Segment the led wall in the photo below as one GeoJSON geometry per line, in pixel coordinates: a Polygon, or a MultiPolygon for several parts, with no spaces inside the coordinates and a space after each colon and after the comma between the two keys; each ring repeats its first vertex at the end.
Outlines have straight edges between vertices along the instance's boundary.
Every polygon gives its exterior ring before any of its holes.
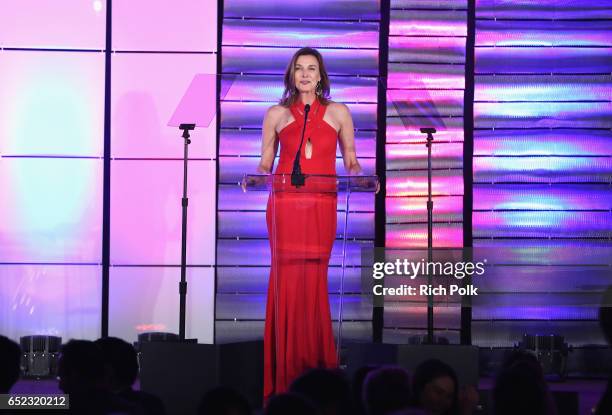
{"type": "MultiPolygon", "coordinates": [[[[53,334],[68,338],[98,338],[101,333],[103,217],[105,117],[110,118],[110,218],[110,265],[109,334],[134,342],[141,331],[178,331],[178,284],[179,280],[183,141],[178,130],[166,124],[195,73],[216,74],[217,24],[216,1],[180,1],[164,4],[141,1],[113,2],[111,22],[107,22],[107,2],[26,1],[4,4],[0,13],[0,186],[2,196],[0,230],[0,332],[13,338],[28,334],[53,334]],[[106,50],[106,32],[112,33],[112,46],[106,50]],[[105,114],[105,95],[110,96],[110,110],[105,114]],[[112,58],[108,69],[104,58],[112,58]],[[110,83],[104,83],[109,69],[110,83]]],[[[192,136],[190,167],[188,249],[188,308],[187,335],[209,343],[213,338],[215,236],[216,128],[214,124],[195,130],[192,136]]],[[[202,98],[215,103],[216,90],[202,98]]]]}
{"type": "MultiPolygon", "coordinates": [[[[421,127],[436,127],[432,149],[433,243],[434,248],[462,246],[463,212],[463,104],[467,24],[467,0],[425,1],[391,0],[387,93],[386,176],[386,247],[391,248],[427,248],[427,159],[426,136],[419,132],[421,127]]],[[[425,298],[413,301],[386,302],[384,317],[384,341],[405,343],[410,335],[424,335],[427,325],[425,298]]],[[[452,304],[435,306],[435,327],[439,334],[453,341],[458,341],[460,322],[459,306],[452,304]]]]}
{"type": "Polygon", "coordinates": [[[474,123],[474,203],[473,224],[474,246],[493,247],[511,254],[525,253],[528,246],[541,251],[542,265],[564,265],[545,269],[537,274],[519,261],[513,279],[504,279],[499,275],[491,294],[476,300],[473,315],[473,343],[483,346],[509,346],[518,341],[523,333],[563,334],[569,343],[576,345],[603,343],[596,321],[597,317],[598,292],[609,283],[604,272],[591,264],[586,269],[580,257],[569,257],[562,250],[572,246],[577,252],[588,252],[609,244],[612,233],[612,164],[611,105],[612,87],[612,10],[605,2],[589,0],[578,3],[556,0],[536,2],[521,1],[477,0],[474,123]],[[546,307],[529,306],[530,300],[546,297],[546,307]]]}
{"type": "Polygon", "coordinates": [[[2,195],[0,229],[0,333],[17,340],[20,336],[32,334],[47,334],[70,338],[96,338],[100,335],[101,305],[102,200],[103,176],[104,60],[106,5],[104,1],[88,2],[76,6],[67,1],[24,1],[3,4],[0,19],[0,190],[2,195]]]}
{"type": "MultiPolygon", "coordinates": [[[[283,74],[292,55],[300,46],[316,47],[323,55],[331,80],[332,100],[346,103],[350,108],[356,128],[356,142],[358,157],[366,174],[374,174],[377,123],[379,3],[373,0],[340,1],[322,0],[306,3],[269,0],[254,2],[247,0],[225,0],[224,5],[222,48],[222,70],[226,83],[233,83],[221,105],[221,129],[219,141],[218,233],[217,254],[216,342],[262,338],[270,257],[265,220],[265,208],[268,195],[264,192],[243,193],[237,184],[245,173],[254,173],[259,161],[261,142],[261,126],[266,109],[277,102],[282,93],[283,74]]],[[[374,237],[374,195],[361,194],[353,196],[350,203],[348,255],[349,261],[345,283],[343,338],[371,339],[371,306],[362,301],[359,278],[360,247],[372,246],[374,237]]],[[[333,249],[329,277],[330,302],[334,324],[338,321],[341,253],[341,240],[337,239],[333,249]]],[[[346,207],[339,197],[338,216],[342,220],[346,207]]],[[[342,162],[338,157],[337,172],[343,174],[342,162]]],[[[338,237],[344,229],[341,222],[338,229],[338,237]]]]}

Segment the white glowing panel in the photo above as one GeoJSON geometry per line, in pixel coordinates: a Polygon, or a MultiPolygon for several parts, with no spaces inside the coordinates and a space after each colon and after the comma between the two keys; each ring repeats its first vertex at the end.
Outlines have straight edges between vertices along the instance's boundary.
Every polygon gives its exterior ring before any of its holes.
{"type": "Polygon", "coordinates": [[[106,0],[5,0],[0,3],[0,47],[36,48],[91,49],[103,49],[105,45],[106,23],[106,0]]]}
{"type": "Polygon", "coordinates": [[[104,54],[95,52],[90,53],[31,51],[0,51],[0,155],[40,155],[103,156],[104,85],[104,54]]]}
{"type": "MultiPolygon", "coordinates": [[[[180,267],[112,267],[110,274],[109,334],[132,342],[137,340],[138,333],[157,331],[178,333],[179,319],[179,299],[178,286],[180,279],[180,267]]],[[[187,281],[188,285],[186,317],[186,338],[197,338],[199,343],[213,343],[214,307],[214,268],[189,268],[187,272],[187,281]]]]}
{"type": "Polygon", "coordinates": [[[16,340],[21,336],[39,334],[60,336],[64,342],[71,338],[80,339],[97,339],[100,335],[101,309],[101,266],[53,265],[0,265],[0,333],[16,340]]]}
{"type": "MultiPolygon", "coordinates": [[[[216,74],[216,55],[188,54],[114,54],[112,60],[112,149],[113,157],[166,158],[178,158],[183,156],[183,141],[180,131],[176,128],[167,126],[168,122],[195,74],[200,73],[216,74]]],[[[191,133],[192,142],[188,151],[191,158],[214,158],[216,154],[216,124],[214,120],[207,128],[198,128],[191,133]]],[[[216,91],[212,90],[204,99],[214,102],[216,98],[216,91]]]]}
{"type": "MultiPolygon", "coordinates": [[[[183,180],[183,162],[178,160],[116,160],[112,162],[111,189],[111,264],[133,264],[176,265],[180,264],[181,243],[181,203],[183,180]]],[[[188,264],[201,265],[212,265],[215,260],[215,218],[216,170],[215,161],[190,161],[189,165],[188,192],[189,204],[188,208],[187,257],[188,264]]]]}
{"type": "Polygon", "coordinates": [[[0,262],[24,262],[101,263],[102,220],[102,178],[103,162],[97,159],[19,158],[1,157],[0,162],[0,187],[2,194],[0,211],[0,262]]]}
{"type": "Polygon", "coordinates": [[[143,51],[216,51],[217,41],[217,0],[185,0],[163,1],[126,0],[113,2],[113,50],[143,51]]]}

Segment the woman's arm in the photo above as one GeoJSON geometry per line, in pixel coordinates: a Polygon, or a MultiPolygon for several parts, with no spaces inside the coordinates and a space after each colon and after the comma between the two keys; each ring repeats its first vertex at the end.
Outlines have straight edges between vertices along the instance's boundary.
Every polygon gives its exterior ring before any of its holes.
{"type": "Polygon", "coordinates": [[[261,159],[257,169],[257,173],[271,173],[274,161],[278,148],[279,143],[276,131],[276,127],[283,110],[282,106],[276,105],[268,109],[265,115],[262,128],[262,138],[261,159]]]}
{"type": "Polygon", "coordinates": [[[335,114],[340,126],[339,133],[339,142],[345,168],[346,171],[350,174],[359,174],[362,170],[360,165],[357,159],[354,136],[354,127],[351,115],[348,108],[345,104],[335,103],[335,114]]]}

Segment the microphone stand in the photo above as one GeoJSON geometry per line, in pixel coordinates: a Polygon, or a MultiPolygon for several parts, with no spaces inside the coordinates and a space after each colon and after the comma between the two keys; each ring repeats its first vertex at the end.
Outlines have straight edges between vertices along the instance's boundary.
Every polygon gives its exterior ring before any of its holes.
{"type": "MultiPolygon", "coordinates": [[[[428,263],[433,262],[433,212],[432,189],[432,148],[433,134],[437,132],[435,128],[420,128],[421,133],[427,134],[427,141],[426,146],[428,150],[427,162],[428,176],[428,198],[427,202],[428,228],[428,263]]],[[[427,317],[427,344],[434,344],[434,303],[433,294],[428,294],[427,317]]],[[[432,285],[432,277],[428,273],[428,285],[432,285]]]]}
{"type": "Polygon", "coordinates": [[[293,164],[293,168],[291,176],[291,184],[297,188],[305,185],[305,175],[301,172],[300,161],[301,150],[303,142],[308,115],[310,109],[310,105],[306,104],[304,109],[305,115],[304,119],[304,123],[302,131],[300,144],[295,156],[293,164]]]}

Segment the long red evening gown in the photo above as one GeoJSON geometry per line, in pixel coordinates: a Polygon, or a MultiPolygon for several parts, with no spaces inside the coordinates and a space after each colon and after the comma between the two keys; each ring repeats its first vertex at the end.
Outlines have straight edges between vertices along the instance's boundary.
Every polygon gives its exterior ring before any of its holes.
{"type": "MultiPolygon", "coordinates": [[[[277,192],[271,194],[268,201],[266,217],[272,256],[267,302],[264,341],[264,398],[266,402],[273,395],[285,392],[292,381],[308,369],[318,367],[333,368],[338,366],[329,305],[327,275],[329,259],[336,232],[336,221],[337,197],[335,193],[295,193],[277,192]]],[[[333,127],[323,120],[326,108],[316,99],[309,113],[300,160],[302,172],[306,174],[336,175],[335,164],[337,133],[333,127]],[[312,155],[306,159],[306,142],[309,137],[312,144],[312,155]]],[[[279,132],[280,156],[275,173],[291,173],[295,155],[298,149],[304,122],[304,105],[296,102],[290,109],[295,120],[279,132]]],[[[310,185],[307,178],[306,189],[310,185]]]]}

